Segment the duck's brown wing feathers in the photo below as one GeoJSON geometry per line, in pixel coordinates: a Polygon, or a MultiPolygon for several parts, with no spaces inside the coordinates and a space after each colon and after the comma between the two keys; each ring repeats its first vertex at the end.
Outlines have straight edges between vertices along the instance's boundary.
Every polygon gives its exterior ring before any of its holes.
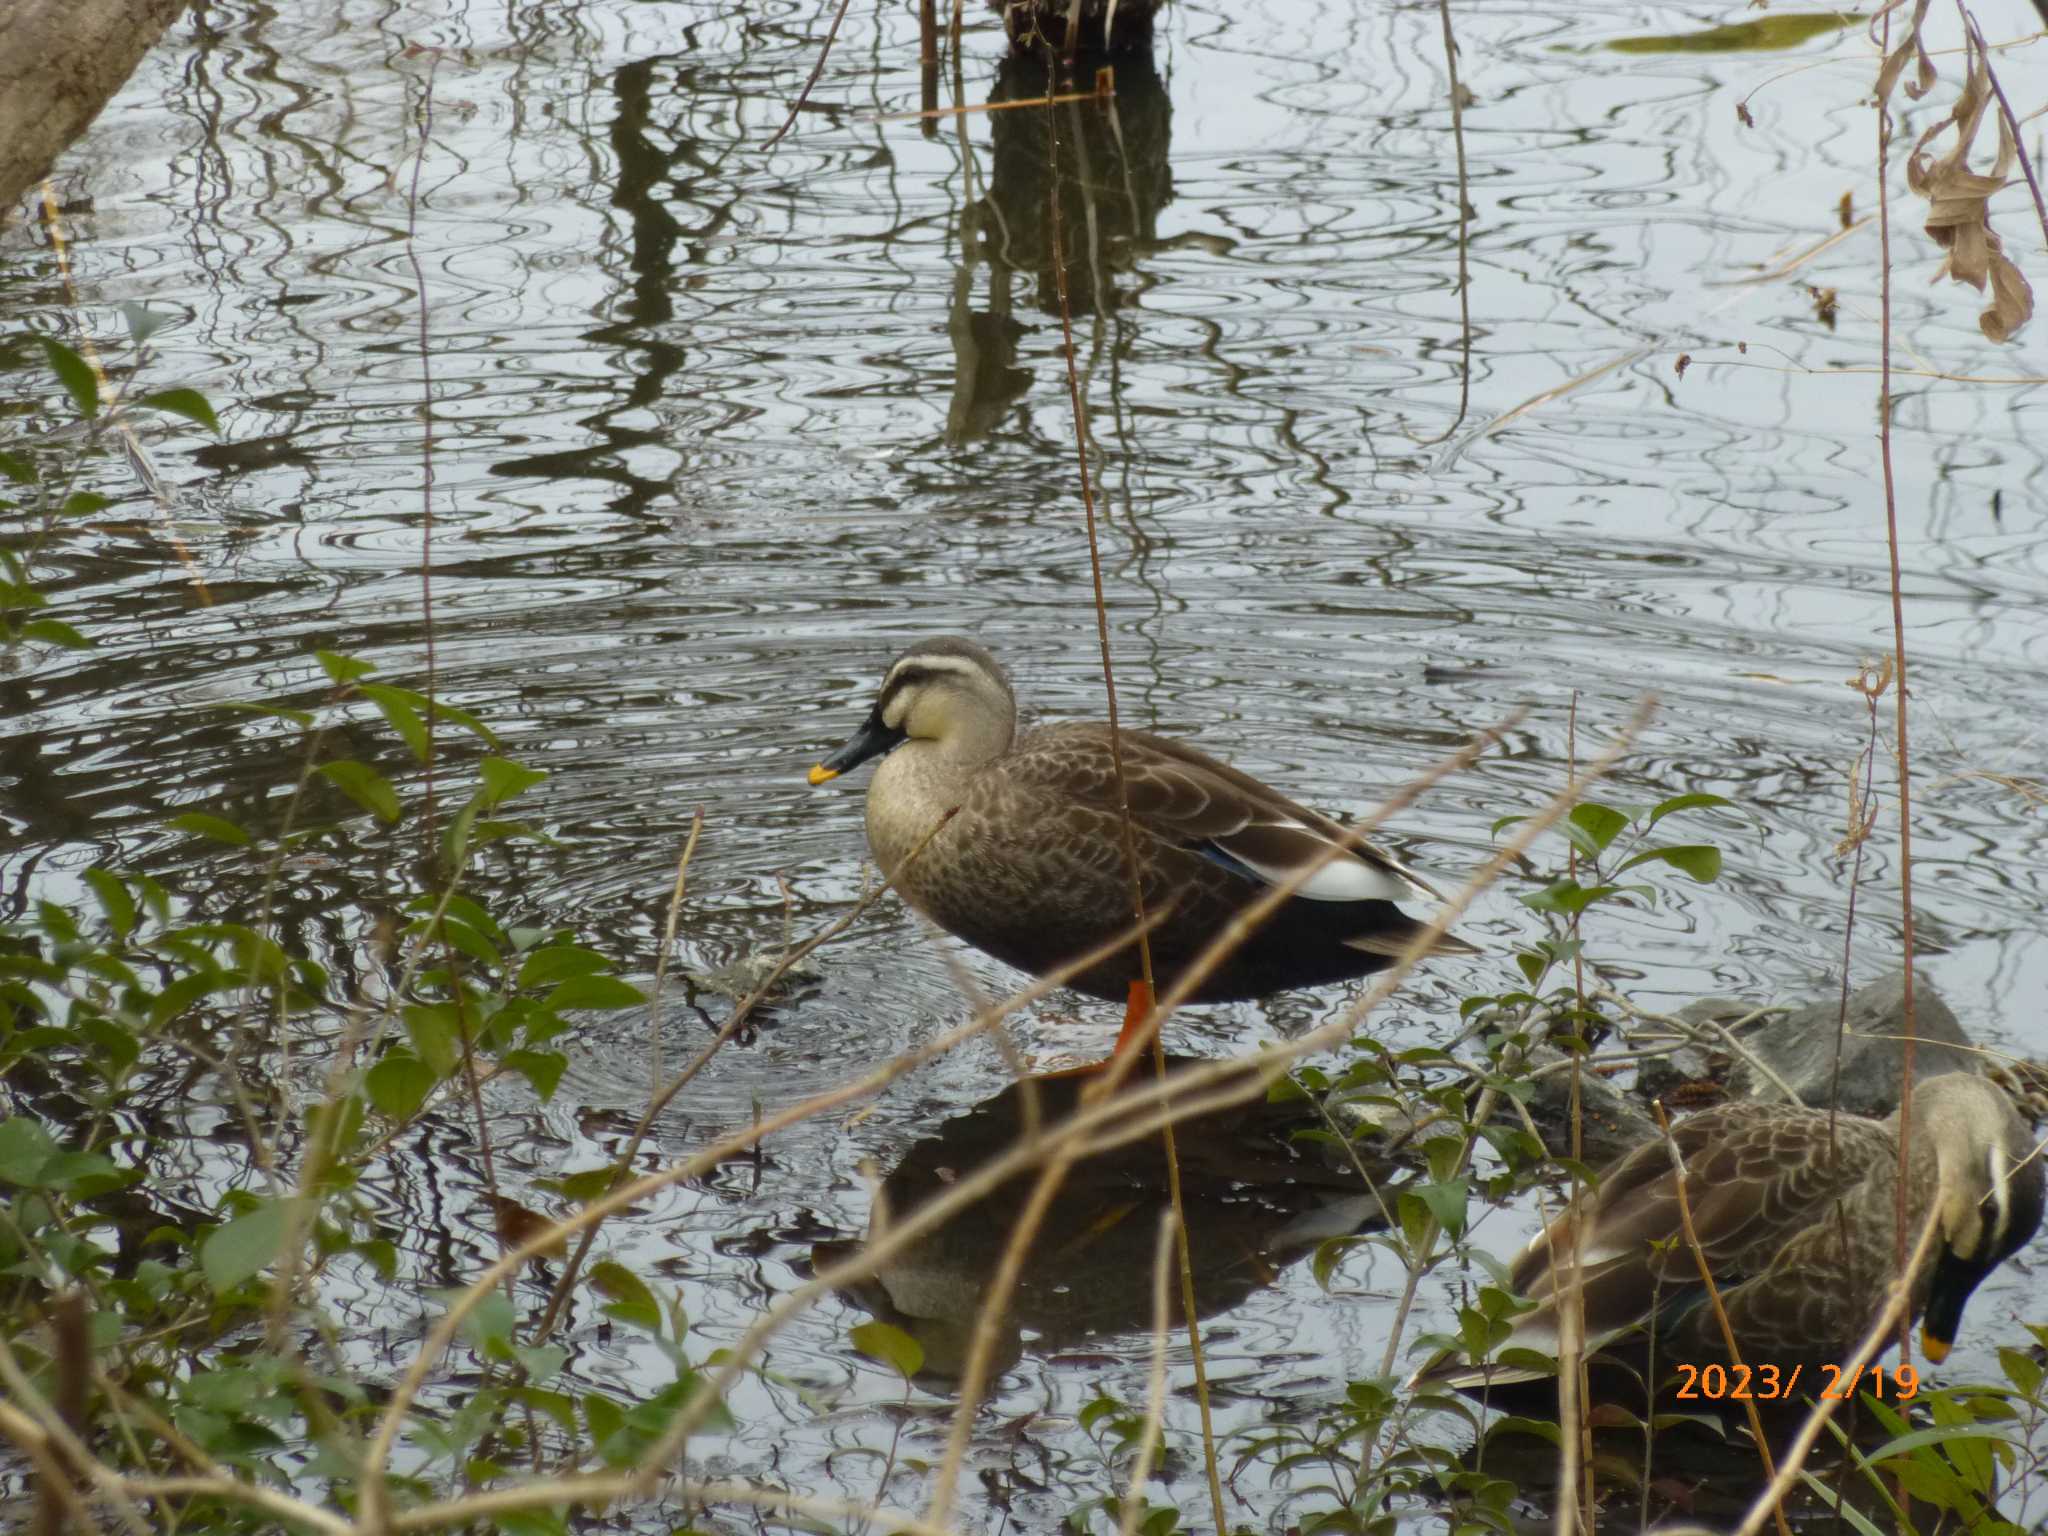
{"type": "MultiPolygon", "coordinates": [[[[1882,1127],[1851,1116],[1838,1119],[1831,1154],[1826,1116],[1791,1107],[1742,1104],[1708,1110],[1679,1123],[1672,1131],[1687,1169],[1686,1195],[1700,1248],[1725,1297],[1772,1273],[1792,1241],[1824,1219],[1833,1201],[1863,1183],[1875,1159],[1897,1153],[1882,1127]]],[[[1654,1304],[1684,1303],[1686,1291],[1698,1285],[1698,1263],[1685,1239],[1669,1150],[1661,1137],[1632,1150],[1606,1171],[1596,1195],[1559,1219],[1517,1258],[1510,1275],[1516,1287],[1541,1303],[1520,1325],[1534,1343],[1555,1330],[1556,1289],[1562,1284],[1561,1264],[1576,1228],[1585,1282],[1588,1338],[1594,1344],[1642,1321],[1654,1304]]]]}
{"type": "MultiPolygon", "coordinates": [[[[1123,731],[1120,744],[1132,818],[1147,831],[1166,842],[1218,857],[1249,877],[1275,885],[1320,864],[1301,891],[1309,900],[1402,900],[1436,896],[1427,883],[1392,856],[1255,779],[1192,748],[1144,732],[1123,731]]],[[[1073,723],[1032,732],[1003,763],[1008,778],[1044,783],[1076,803],[1114,815],[1117,808],[1115,768],[1106,726],[1073,723]]]]}

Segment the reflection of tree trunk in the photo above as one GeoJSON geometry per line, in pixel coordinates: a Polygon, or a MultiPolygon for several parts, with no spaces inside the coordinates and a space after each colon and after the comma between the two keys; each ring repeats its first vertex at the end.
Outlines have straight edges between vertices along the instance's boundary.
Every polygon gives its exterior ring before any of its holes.
{"type": "Polygon", "coordinates": [[[186,10],[191,0],[6,0],[0,7],[0,210],[45,174],[59,153],[85,130],[171,22],[186,10]]]}

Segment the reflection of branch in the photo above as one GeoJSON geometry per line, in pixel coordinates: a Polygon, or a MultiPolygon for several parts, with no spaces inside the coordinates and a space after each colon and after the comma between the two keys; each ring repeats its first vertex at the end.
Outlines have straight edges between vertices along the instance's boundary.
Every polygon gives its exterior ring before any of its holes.
{"type": "Polygon", "coordinates": [[[765,145],[763,149],[773,149],[787,133],[806,104],[811,92],[821,76],[840,27],[850,6],[850,0],[841,0],[813,68],[803,87],[783,123],[765,145]]]}

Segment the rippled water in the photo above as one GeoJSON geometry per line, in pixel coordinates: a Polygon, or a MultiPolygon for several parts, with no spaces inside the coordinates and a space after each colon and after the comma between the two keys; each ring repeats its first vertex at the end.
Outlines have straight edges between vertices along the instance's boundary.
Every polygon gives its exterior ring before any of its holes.
{"type": "MultiPolygon", "coordinates": [[[[596,927],[634,969],[651,972],[682,832],[702,807],[682,958],[700,966],[775,945],[839,912],[861,887],[859,786],[806,789],[802,770],[857,722],[882,665],[909,634],[976,634],[1047,715],[1101,711],[1088,565],[1046,227],[1045,137],[1089,168],[1060,198],[1125,721],[1188,734],[1315,804],[1354,813],[1481,725],[1528,704],[1511,746],[1402,814],[1401,847],[1453,880],[1486,856],[1490,826],[1562,782],[1573,702],[1583,755],[1651,689],[1661,706],[1614,795],[1728,794],[1726,879],[1596,923],[1593,947],[1644,1001],[1826,994],[1842,959],[1846,778],[1867,724],[1847,679],[1891,641],[1876,424],[1876,232],[1864,223],[1786,278],[1757,279],[1873,210],[1871,57],[1859,34],[1775,52],[1613,52],[1612,41],[1697,31],[1698,7],[1531,0],[1454,6],[1468,89],[1470,335],[1460,326],[1458,181],[1435,6],[1173,3],[1148,71],[1121,67],[1118,101],[918,123],[911,12],[856,12],[791,136],[769,146],[825,24],[809,6],[217,4],[177,27],[62,167],[84,322],[111,347],[123,299],[175,312],[153,383],[190,382],[222,406],[227,446],[177,426],[149,444],[180,500],[176,537],[111,465],[116,511],[56,549],[58,613],[102,638],[93,652],[27,655],[0,681],[5,901],[62,893],[94,861],[149,867],[203,908],[248,911],[256,874],[158,826],[180,808],[267,819],[292,772],[282,734],[207,704],[319,695],[314,647],[348,650],[423,685],[422,558],[430,530],[437,685],[553,776],[529,812],[561,842],[499,857],[486,876],[506,913],[596,927]],[[429,48],[441,49],[415,211],[408,200],[429,48]],[[434,490],[423,493],[421,401],[432,393],[434,490]],[[1805,285],[1838,291],[1830,325],[1805,285]]],[[[1923,963],[1971,1030],[2005,1048],[2048,1055],[2043,811],[2002,777],[2038,773],[2048,661],[2048,392],[1903,375],[1893,445],[1915,712],[1916,873],[1923,963]]],[[[865,1224],[861,1159],[891,1162],[927,1127],[1001,1085],[1001,1063],[980,1049],[917,1073],[855,1125],[814,1124],[606,1239],[681,1288],[707,1348],[796,1281],[814,1240],[865,1224]]],[[[709,1071],[660,1128],[671,1153],[926,1038],[962,1015],[943,952],[892,902],[824,956],[814,988],[709,1071]]],[[[1234,1386],[1227,1428],[1377,1369],[1390,1264],[1355,1258],[1326,1298],[1299,1267],[1219,1322],[1211,1370],[1234,1386]]],[[[886,1443],[892,1386],[844,1347],[851,1307],[826,1306],[777,1345],[775,1368],[841,1394],[823,1419],[781,1387],[748,1387],[732,1458],[886,1443]]],[[[2048,373],[2041,325],[1992,349],[1904,205],[1894,227],[1900,366],[2008,380],[2048,373]]],[[[569,1080],[508,1154],[536,1170],[597,1162],[646,1088],[640,1026],[608,1020],[581,1037],[569,1080]]],[[[1026,1438],[1061,1465],[1086,1451],[1066,1420],[1100,1386],[1142,1395],[1139,1341],[1070,1359],[1026,1355],[1002,1380],[997,1412],[1049,1414],[1026,1438]]],[[[291,874],[286,921],[331,954],[364,942],[344,916],[406,859],[367,826],[340,859],[291,874]]],[[[18,222],[0,235],[3,329],[60,332],[72,322],[47,240],[18,222]]],[[[1498,958],[1435,965],[1375,1026],[1397,1040],[1445,1039],[1461,994],[1508,984],[1498,958]]],[[[460,1273],[491,1241],[462,1132],[431,1179],[385,1197],[464,1236],[460,1273]]],[[[1175,1044],[1211,1054],[1329,1013],[1335,993],[1189,1015],[1175,1044]]],[[[1870,844],[1852,974],[1889,969],[1899,945],[1893,847],[1870,844]]],[[[969,104],[1041,91],[972,15],[960,85],[969,104]]],[[[12,348],[0,395],[30,437],[55,419],[40,364],[12,348]]],[[[1983,1338],[2006,1330],[2031,1293],[2011,1270],[1972,1308],[1983,1338]]],[[[584,1333],[585,1369],[627,1384],[666,1367],[584,1333]]],[[[1534,925],[1496,891],[1463,930],[1504,949],[1534,925]]],[[[2038,284],[2046,275],[2023,193],[1998,200],[2000,227],[2038,284]]],[[[1069,1046],[1099,1024],[1055,998],[1026,1035],[1069,1046]]],[[[2038,24],[2023,0],[1978,8],[1994,42],[2038,24]]],[[[923,1398],[906,1434],[926,1455],[944,1434],[941,1405],[923,1398]]],[[[351,748],[404,775],[400,749],[365,726],[351,748]]],[[[698,1013],[668,1019],[670,1057],[707,1037],[698,1013]]],[[[1946,107],[1909,107],[1901,147],[1946,107]]]]}

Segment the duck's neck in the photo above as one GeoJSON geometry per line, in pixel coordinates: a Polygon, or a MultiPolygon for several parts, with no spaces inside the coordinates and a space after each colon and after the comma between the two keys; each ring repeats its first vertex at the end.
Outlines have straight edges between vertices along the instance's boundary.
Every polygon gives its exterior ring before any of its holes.
{"type": "Polygon", "coordinates": [[[942,738],[911,738],[893,751],[878,765],[867,798],[867,828],[871,848],[885,876],[893,877],[899,864],[933,832],[947,812],[957,807],[973,776],[1009,750],[1014,730],[1014,720],[986,715],[957,720],[942,738]]]}

